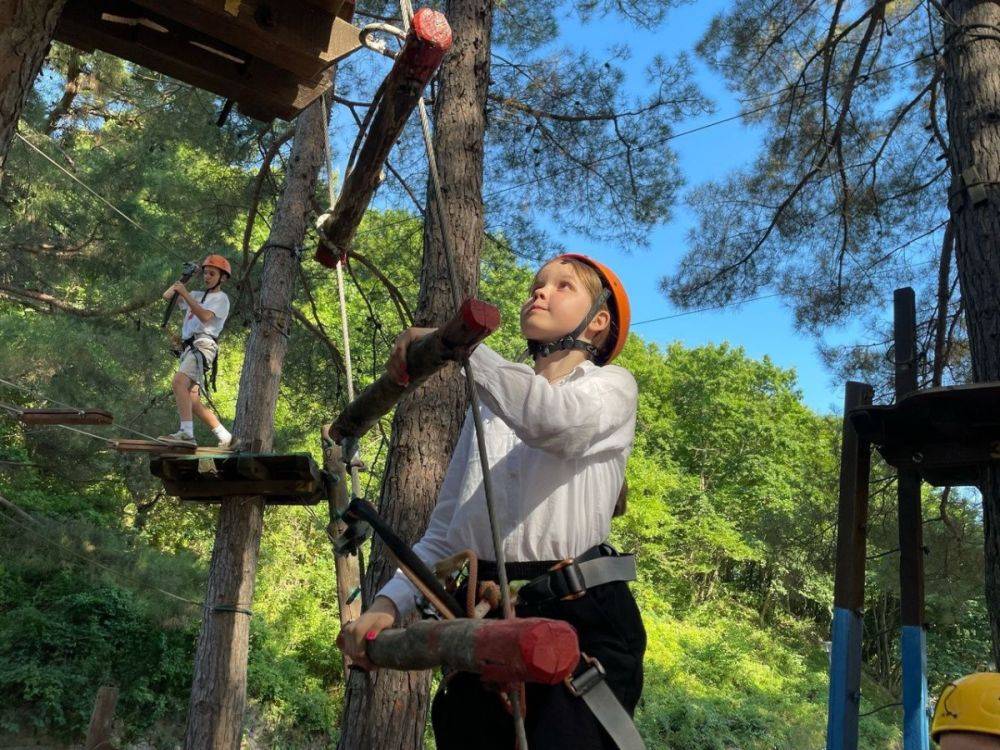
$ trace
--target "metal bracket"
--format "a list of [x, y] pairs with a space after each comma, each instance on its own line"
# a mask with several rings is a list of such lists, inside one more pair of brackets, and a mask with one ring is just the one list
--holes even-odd
[[986, 203], [989, 199], [985, 187], [991, 182], [981, 179], [976, 165], [971, 165], [962, 171], [958, 179], [959, 185], [949, 191], [949, 208], [955, 214], [968, 204], [974, 207]]

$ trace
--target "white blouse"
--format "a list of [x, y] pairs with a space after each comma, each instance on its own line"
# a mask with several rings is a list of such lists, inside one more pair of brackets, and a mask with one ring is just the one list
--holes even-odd
[[[479, 345], [470, 358], [480, 397], [485, 440], [492, 473], [495, 509], [507, 562], [557, 560], [576, 556], [606, 540], [634, 436], [638, 389], [631, 372], [613, 365], [599, 367], [587, 360], [554, 385], [527, 366], [508, 361], [484, 345]], [[496, 560], [483, 491], [481, 466], [470, 410], [466, 418], [424, 537], [413, 547], [416, 554], [429, 565], [462, 550], [471, 549], [480, 559]], [[378, 593], [392, 599], [402, 616], [414, 610], [418, 592], [399, 571]]]

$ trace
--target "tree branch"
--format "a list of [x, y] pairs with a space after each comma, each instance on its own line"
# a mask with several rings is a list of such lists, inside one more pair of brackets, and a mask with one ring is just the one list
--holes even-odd
[[386, 289], [397, 308], [397, 312], [404, 326], [413, 326], [413, 315], [406, 301], [404, 296], [396, 286], [370, 261], [362, 255], [353, 250], [349, 250], [347, 254], [350, 260], [356, 260], [364, 266], [374, 277], [378, 279]]
[[0, 298], [4, 298], [14, 301], [42, 312], [57, 310], [81, 318], [88, 318], [111, 317], [125, 314], [148, 307], [162, 297], [158, 294], [131, 302], [119, 307], [105, 310], [98, 310], [79, 307], [46, 293], [34, 290], [18, 289], [0, 284]]

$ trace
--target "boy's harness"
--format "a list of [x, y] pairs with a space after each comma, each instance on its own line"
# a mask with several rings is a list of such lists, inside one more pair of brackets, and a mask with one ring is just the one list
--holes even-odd
[[[216, 382], [218, 367], [218, 346], [219, 338], [205, 332], [198, 332], [182, 341], [182, 347], [178, 356], [182, 357], [190, 349], [199, 363], [202, 374], [201, 383], [205, 391], [216, 389]], [[198, 339], [210, 339], [216, 345], [216, 353], [210, 364], [202, 351], [195, 345]]]

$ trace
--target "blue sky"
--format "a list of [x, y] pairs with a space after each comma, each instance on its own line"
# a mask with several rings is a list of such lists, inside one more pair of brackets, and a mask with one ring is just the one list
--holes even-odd
[[[690, 314], [666, 320], [639, 325], [633, 330], [648, 340], [664, 344], [678, 340], [688, 345], [725, 342], [742, 347], [755, 359], [767, 355], [780, 366], [796, 369], [806, 403], [813, 409], [825, 413], [840, 411], [843, 384], [835, 383], [818, 355], [816, 341], [795, 331], [791, 312], [778, 297], [723, 310]], [[682, 313], [657, 290], [658, 280], [675, 268], [686, 248], [686, 234], [695, 223], [694, 216], [682, 205], [676, 206], [674, 220], [653, 232], [649, 249], [628, 256], [612, 244], [581, 240], [576, 244], [573, 237], [560, 232], [570, 247], [579, 247], [617, 269], [632, 298], [634, 322]], [[615, 44], [629, 44], [633, 53], [632, 67], [637, 88], [646, 64], [656, 53], [668, 55], [685, 50], [691, 51], [715, 14], [730, 4], [725, 0], [700, 0], [670, 11], [666, 23], [656, 32], [640, 32], [610, 17], [585, 26], [569, 18], [564, 19], [563, 36], [557, 46], [584, 46], [597, 53]], [[680, 166], [689, 187], [720, 176], [752, 160], [758, 148], [759, 134], [738, 120], [674, 139], [670, 144], [678, 155]], [[715, 104], [716, 113], [678, 124], [678, 131], [738, 113], [739, 104], [720, 79], [692, 54], [700, 88]], [[840, 340], [844, 338], [844, 332], [830, 332]]]

